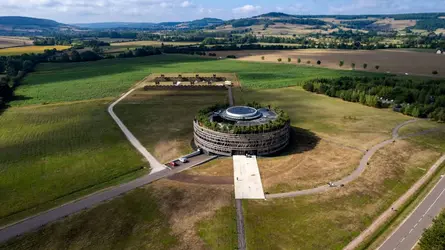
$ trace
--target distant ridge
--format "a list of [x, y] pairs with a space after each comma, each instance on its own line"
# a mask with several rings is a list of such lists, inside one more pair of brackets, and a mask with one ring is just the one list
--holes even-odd
[[196, 20], [183, 22], [163, 22], [159, 23], [141, 22], [113, 22], [91, 23], [77, 23], [71, 25], [83, 28], [96, 29], [116, 29], [120, 28], [137, 29], [145, 29], [168, 28], [201, 28], [214, 25], [219, 25], [224, 23], [224, 20], [219, 19], [215, 18], [204, 18]]
[[32, 27], [51, 28], [63, 26], [67, 26], [65, 25], [52, 20], [46, 19], [35, 18], [19, 16], [0, 16], [0, 25], [10, 26], [27, 27]]

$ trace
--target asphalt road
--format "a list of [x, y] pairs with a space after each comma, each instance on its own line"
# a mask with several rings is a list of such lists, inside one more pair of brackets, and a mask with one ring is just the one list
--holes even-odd
[[442, 178], [433, 189], [419, 205], [415, 210], [383, 244], [379, 248], [379, 250], [408, 250], [414, 247], [420, 238], [424, 230], [429, 227], [432, 223], [433, 218], [435, 218], [445, 206], [445, 178]]

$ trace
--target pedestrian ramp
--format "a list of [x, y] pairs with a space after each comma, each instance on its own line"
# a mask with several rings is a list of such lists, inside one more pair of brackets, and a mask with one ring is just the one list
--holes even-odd
[[256, 156], [233, 155], [234, 175], [235, 199], [265, 199], [262, 183], [257, 161]]

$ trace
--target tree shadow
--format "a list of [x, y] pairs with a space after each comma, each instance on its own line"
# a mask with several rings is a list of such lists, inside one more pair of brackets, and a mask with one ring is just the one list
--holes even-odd
[[266, 157], [286, 156], [290, 155], [303, 153], [309, 151], [313, 149], [317, 146], [321, 139], [316, 134], [309, 130], [297, 127], [291, 126], [290, 131], [290, 136], [289, 143], [287, 147], [281, 151], [275, 154]]
[[34, 98], [26, 96], [20, 95], [15, 95], [13, 99], [13, 101], [16, 101], [29, 100]]

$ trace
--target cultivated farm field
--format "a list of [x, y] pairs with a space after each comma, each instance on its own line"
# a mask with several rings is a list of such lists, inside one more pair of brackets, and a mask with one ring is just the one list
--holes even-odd
[[112, 43], [108, 46], [101, 47], [104, 51], [105, 53], [112, 54], [116, 54], [124, 52], [128, 50], [132, 50], [145, 46], [160, 47], [163, 45], [161, 44], [168, 45], [177, 46], [186, 45], [190, 45], [199, 44], [195, 42], [172, 42], [150, 41], [129, 41], [127, 42], [118, 42]]
[[70, 46], [56, 45], [52, 46], [30, 46], [18, 47], [10, 48], [0, 49], [0, 56], [5, 56], [20, 55], [26, 53], [43, 53], [45, 49], [46, 50], [51, 49], [64, 50], [70, 48]]
[[28, 46], [33, 44], [33, 42], [30, 38], [26, 37], [20, 37], [4, 36], [0, 36], [0, 49], [11, 47], [15, 47]]
[[1, 225], [53, 206], [123, 180], [137, 176], [147, 172], [140, 167], [149, 167], [125, 139], [106, 111], [108, 101], [98, 101], [68, 104], [11, 108], [3, 112], [0, 116], [0, 180], [2, 187], [0, 191], [0, 221]]
[[328, 78], [344, 76], [376, 75], [369, 73], [324, 69], [309, 67], [297, 67], [290, 65], [269, 64], [231, 60], [217, 60], [212, 58], [204, 57], [177, 55], [160, 55], [140, 58], [119, 59], [80, 63], [72, 63], [42, 64], [37, 67], [37, 71], [28, 75], [21, 86], [16, 90], [15, 94], [21, 96], [21, 100], [10, 102], [14, 106], [84, 100], [108, 97], [115, 97], [122, 93], [135, 83], [143, 79], [151, 73], [212, 73], [216, 72], [223, 73], [236, 73], [244, 88], [279, 88], [289, 86], [301, 85], [304, 81], [318, 77], [324, 77]]
[[[416, 75], [433, 76], [432, 71], [437, 70], [437, 76], [445, 76], [445, 55], [439, 55], [427, 53], [423, 53], [410, 50], [375, 50], [371, 51], [363, 50], [330, 50], [307, 49], [303, 50], [269, 51], [262, 50], [252, 51], [251, 50], [241, 51], [214, 51], [219, 56], [235, 55], [239, 58], [236, 60], [262, 62], [277, 62], [278, 58], [282, 58], [282, 63], [288, 64], [287, 59], [291, 57], [291, 64], [298, 64], [298, 58], [302, 59], [300, 65], [310, 65], [314, 67], [349, 70], [352, 70], [352, 63], [355, 63], [355, 70], [374, 72], [387, 72], [399, 74], [409, 74]], [[344, 65], [340, 68], [339, 61], [344, 61]], [[321, 64], [317, 65], [317, 60], [321, 60]], [[367, 64], [367, 68], [363, 69], [363, 64]], [[378, 70], [374, 68], [377, 65], [381, 67]], [[264, 60], [261, 59], [264, 55]]]

